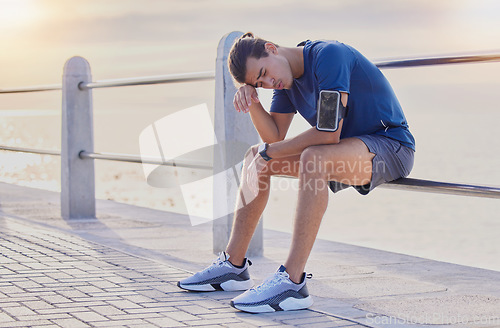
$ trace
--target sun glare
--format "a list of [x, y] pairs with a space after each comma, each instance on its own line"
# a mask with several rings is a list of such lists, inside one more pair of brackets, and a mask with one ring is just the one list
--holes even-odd
[[35, 6], [36, 0], [0, 0], [0, 28], [3, 30], [8, 29], [6, 30], [22, 27], [31, 23], [36, 19], [37, 15], [36, 4]]

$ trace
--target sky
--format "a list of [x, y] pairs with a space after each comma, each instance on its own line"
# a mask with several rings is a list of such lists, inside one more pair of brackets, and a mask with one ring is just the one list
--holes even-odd
[[175, 1], [169, 0], [89, 0], [85, 1], [67, 0], [0, 0], [0, 63], [1, 67], [0, 88], [9, 86], [54, 83], [59, 82], [63, 64], [70, 56], [79, 55], [89, 59], [96, 79], [141, 75], [154, 75], [188, 71], [212, 70], [215, 58], [215, 48], [222, 35], [234, 30], [249, 31], [283, 45], [294, 45], [304, 39], [332, 38], [354, 45], [371, 59], [491, 50], [500, 49], [500, 2], [493, 0], [460, 0], [450, 1], [442, 0], [376, 1], [362, 0], [340, 1], [254, 1], [250, 2], [214, 0], [210, 1], [194, 0]]

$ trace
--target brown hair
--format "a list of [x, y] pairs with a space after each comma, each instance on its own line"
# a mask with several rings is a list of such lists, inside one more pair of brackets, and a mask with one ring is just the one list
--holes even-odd
[[241, 84], [245, 83], [246, 71], [246, 63], [248, 58], [251, 57], [258, 59], [270, 55], [266, 52], [265, 45], [268, 41], [258, 37], [254, 37], [253, 33], [247, 32], [234, 42], [229, 54], [228, 61], [229, 70], [235, 81]]

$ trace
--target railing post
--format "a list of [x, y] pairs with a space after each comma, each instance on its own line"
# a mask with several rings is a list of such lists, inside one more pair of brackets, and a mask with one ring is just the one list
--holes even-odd
[[92, 81], [89, 63], [83, 57], [72, 57], [66, 62], [63, 74], [62, 97], [62, 137], [61, 160], [61, 214], [63, 218], [70, 219], [74, 218], [95, 217], [95, 189], [94, 166], [93, 160], [83, 160], [78, 157], [81, 150], [93, 152], [93, 117], [92, 94], [91, 89], [80, 90], [79, 83]]
[[[244, 33], [238, 32], [231, 32], [221, 39], [218, 46], [216, 64], [215, 103], [214, 126], [217, 143], [223, 147], [222, 156], [214, 153], [214, 172], [220, 172], [230, 166], [243, 160], [244, 154], [240, 154], [231, 149], [231, 144], [238, 143], [252, 145], [259, 143], [260, 139], [254, 127], [248, 114], [239, 113], [234, 109], [233, 100], [236, 89], [227, 66], [227, 58], [233, 42]], [[223, 204], [229, 214], [213, 221], [213, 252], [217, 253], [225, 250], [231, 232], [238, 186], [235, 182], [234, 174], [239, 168], [232, 170], [226, 170], [226, 175], [220, 180], [214, 180], [214, 214], [217, 210], [216, 206]], [[247, 252], [247, 256], [263, 256], [263, 226], [261, 218]], [[231, 158], [237, 156], [239, 158]]]

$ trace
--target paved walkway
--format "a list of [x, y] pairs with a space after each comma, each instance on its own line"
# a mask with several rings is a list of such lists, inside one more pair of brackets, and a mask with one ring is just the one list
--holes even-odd
[[217, 292], [208, 294], [183, 292], [176, 285], [178, 279], [187, 276], [188, 272], [171, 266], [135, 256], [64, 233], [24, 224], [12, 219], [4, 219], [1, 226], [0, 239], [1, 264], [0, 269], [0, 327], [110, 327], [114, 326], [135, 327], [184, 327], [188, 326], [205, 327], [272, 327], [293, 326], [305, 324], [309, 327], [363, 327], [354, 323], [312, 310], [257, 316], [238, 312], [228, 306], [228, 299], [238, 294]]
[[[237, 293], [224, 292], [196, 293], [180, 290], [176, 285], [178, 280], [207, 265], [215, 257], [211, 252], [211, 225], [191, 226], [184, 216], [105, 201], [98, 201], [98, 218], [66, 221], [59, 216], [59, 194], [0, 183], [0, 327], [233, 327], [280, 327], [287, 326], [310, 327], [500, 327], [500, 272], [477, 269], [348, 245], [317, 240], [306, 269], [315, 275], [308, 285], [316, 302], [310, 310], [253, 315], [236, 311], [227, 304]], [[290, 238], [288, 234], [265, 231], [265, 257], [252, 259], [254, 264], [250, 269], [255, 280], [261, 280], [278, 267], [286, 256]]]

